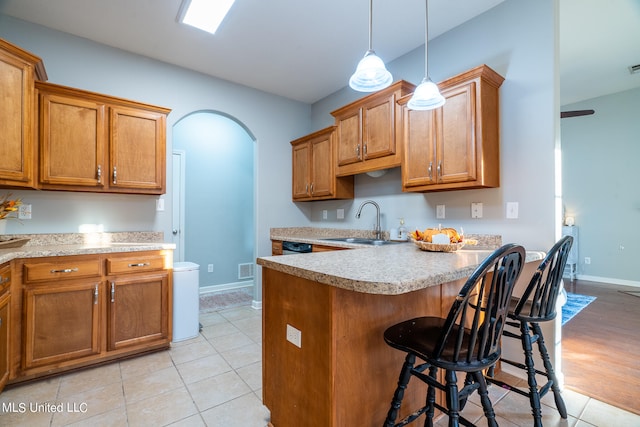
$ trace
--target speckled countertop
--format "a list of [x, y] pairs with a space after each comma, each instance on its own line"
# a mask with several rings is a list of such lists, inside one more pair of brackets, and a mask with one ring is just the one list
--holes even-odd
[[[280, 256], [260, 257], [257, 261], [261, 266], [328, 285], [364, 293], [390, 295], [401, 294], [468, 277], [481, 262], [492, 252], [493, 248], [476, 247], [472, 249], [464, 249], [451, 253], [429, 252], [419, 250], [412, 242], [374, 247], [362, 245], [352, 245], [353, 250], [321, 252]], [[340, 236], [310, 228], [305, 238], [304, 230], [298, 229], [290, 234], [287, 229], [273, 229], [270, 236], [274, 240], [292, 240], [313, 243], [328, 244], [323, 238]], [[540, 261], [544, 256], [544, 252], [527, 251], [527, 262]]]
[[163, 242], [163, 232], [117, 232], [115, 233], [74, 233], [6, 235], [0, 236], [0, 242], [9, 239], [29, 239], [23, 246], [6, 248], [0, 245], [0, 263], [4, 263], [14, 259], [23, 258], [109, 253], [175, 249], [175, 244]]

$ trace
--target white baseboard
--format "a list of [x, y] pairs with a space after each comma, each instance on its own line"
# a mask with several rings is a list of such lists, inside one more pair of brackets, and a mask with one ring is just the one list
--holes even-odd
[[635, 281], [602, 277], [595, 276], [583, 275], [578, 274], [576, 279], [581, 280], [599, 282], [608, 283], [618, 285], [628, 286], [635, 287], [640, 287], [640, 281]]
[[258, 310], [262, 309], [262, 301], [259, 301], [253, 300], [251, 306], [254, 309]]
[[201, 295], [221, 292], [225, 291], [242, 289], [249, 288], [253, 288], [255, 282], [251, 281], [244, 281], [242, 282], [236, 282], [218, 285], [214, 285], [202, 287], [199, 288], [199, 294]]

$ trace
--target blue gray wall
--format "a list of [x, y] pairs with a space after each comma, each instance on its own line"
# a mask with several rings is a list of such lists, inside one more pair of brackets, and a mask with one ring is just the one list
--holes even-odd
[[[567, 216], [573, 216], [578, 230], [579, 251], [578, 278], [640, 286], [640, 269], [637, 264], [640, 257], [640, 194], [638, 173], [640, 158], [640, 120], [640, 88], [563, 106], [563, 110], [594, 109], [595, 115], [563, 119], [561, 123], [564, 206]], [[585, 256], [591, 258], [591, 264], [584, 264]]]
[[[380, 204], [384, 215], [383, 228], [396, 227], [399, 216], [405, 218], [408, 226], [422, 228], [440, 223], [444, 226], [463, 227], [466, 233], [490, 233], [503, 235], [503, 240], [522, 243], [529, 249], [546, 250], [554, 243], [561, 223], [556, 213], [554, 165], [557, 139], [558, 111], [556, 72], [556, 41], [557, 27], [554, 0], [534, 1], [508, 0], [474, 19], [430, 41], [429, 46], [429, 69], [432, 80], [440, 81], [481, 64], [486, 64], [506, 78], [500, 90], [501, 188], [420, 194], [401, 193], [400, 171], [394, 169], [379, 179], [365, 175], [357, 176], [355, 183], [356, 200], [316, 202], [310, 210], [305, 206], [298, 204], [314, 225], [353, 228], [371, 227], [373, 216], [355, 220], [355, 211], [364, 199], [373, 198]], [[388, 64], [395, 80], [402, 79], [418, 84], [424, 75], [424, 51], [422, 47]], [[312, 112], [312, 127], [317, 130], [333, 122], [330, 111], [358, 97], [357, 93], [347, 88], [314, 104]], [[505, 206], [507, 202], [519, 202], [519, 219], [505, 219]], [[470, 216], [471, 202], [483, 202], [484, 218], [472, 220]], [[435, 209], [438, 204], [445, 204], [446, 218], [442, 220], [435, 219]], [[345, 209], [345, 220], [336, 220], [337, 208]], [[322, 210], [329, 212], [328, 220], [322, 220]]]

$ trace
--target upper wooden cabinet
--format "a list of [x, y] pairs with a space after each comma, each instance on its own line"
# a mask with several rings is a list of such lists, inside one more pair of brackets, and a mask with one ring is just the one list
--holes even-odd
[[332, 126], [291, 142], [292, 148], [292, 197], [294, 201], [304, 201], [330, 199], [344, 199], [353, 198], [353, 177], [346, 177], [336, 178], [335, 169], [335, 127]]
[[35, 187], [35, 118], [36, 106], [34, 91], [34, 80], [47, 80], [46, 72], [40, 58], [0, 38], [0, 186], [9, 187]]
[[387, 88], [360, 99], [332, 112], [336, 122], [337, 130], [337, 176], [343, 176], [400, 166], [401, 162], [400, 127], [401, 116], [399, 107], [396, 102], [399, 98], [414, 91], [415, 86], [405, 81], [398, 81]]
[[402, 109], [402, 142], [403, 146], [402, 179], [403, 191], [435, 191], [495, 187], [499, 187], [499, 88], [504, 78], [487, 66], [482, 65], [437, 84], [446, 100], [445, 106], [435, 110], [425, 111], [408, 110], [407, 103], [411, 96], [405, 96], [397, 102]]
[[163, 194], [166, 187], [165, 169], [166, 165], [166, 116], [170, 110], [162, 107], [158, 107], [62, 86], [37, 82], [36, 87], [39, 97], [39, 146], [40, 150], [39, 187], [44, 189], [82, 191], [100, 191], [122, 193]]

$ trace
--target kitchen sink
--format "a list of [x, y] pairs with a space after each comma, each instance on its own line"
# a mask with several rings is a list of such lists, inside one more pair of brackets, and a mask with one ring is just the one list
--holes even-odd
[[386, 240], [368, 238], [346, 237], [341, 237], [339, 238], [326, 238], [321, 240], [330, 241], [343, 242], [347, 243], [364, 244], [376, 246], [380, 246], [390, 244], [395, 244], [399, 242], [388, 241]]

